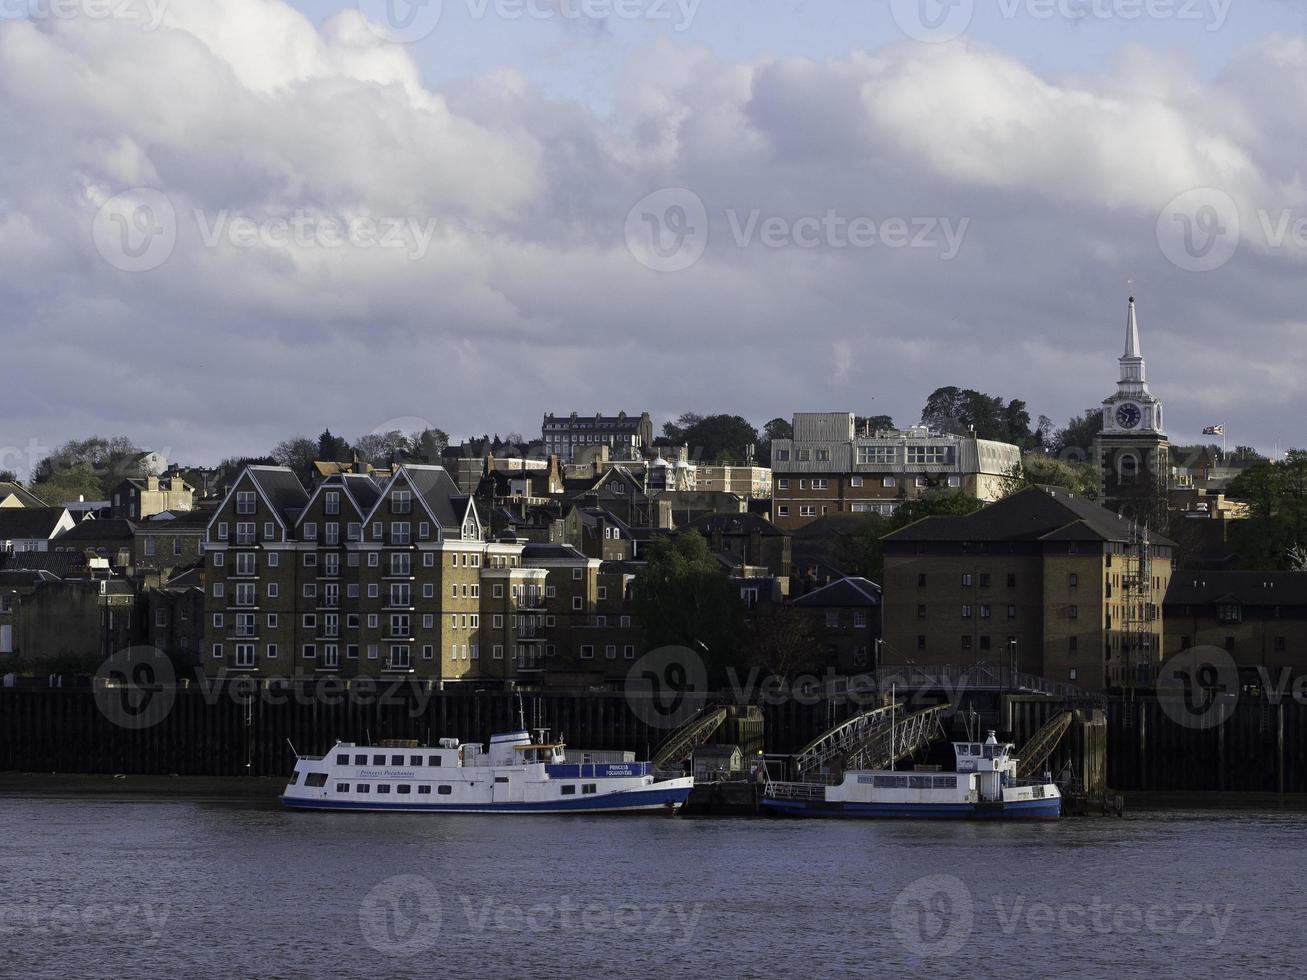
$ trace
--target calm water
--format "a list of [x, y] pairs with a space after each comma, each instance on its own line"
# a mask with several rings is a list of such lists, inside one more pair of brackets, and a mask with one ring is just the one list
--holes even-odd
[[1034, 826], [882, 822], [825, 823], [649, 818], [485, 818], [294, 814], [263, 806], [165, 801], [87, 801], [1, 798], [0, 972], [5, 976], [256, 976], [439, 977], [905, 975], [1002, 977], [1123, 975], [1249, 976], [1302, 975], [1303, 891], [1307, 846], [1302, 815], [1174, 813]]

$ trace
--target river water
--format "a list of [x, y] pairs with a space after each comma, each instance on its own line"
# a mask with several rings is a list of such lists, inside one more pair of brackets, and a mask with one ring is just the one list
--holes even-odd
[[1307, 838], [1302, 814], [1163, 812], [1042, 825], [894, 822], [797, 822], [740, 819], [426, 816], [292, 813], [261, 804], [163, 800], [82, 800], [0, 797], [0, 975], [16, 977], [485, 977], [990, 976], [1301, 976]]

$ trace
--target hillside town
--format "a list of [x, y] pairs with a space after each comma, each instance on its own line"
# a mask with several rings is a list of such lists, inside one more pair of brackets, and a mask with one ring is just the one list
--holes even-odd
[[1307, 643], [1307, 572], [1294, 553], [1259, 550], [1252, 529], [1279, 517], [1249, 487], [1288, 462], [1170, 446], [1160, 399], [1149, 387], [1134, 300], [1130, 300], [1116, 389], [1092, 415], [1092, 443], [1081, 455], [983, 437], [974, 424], [926, 419], [909, 427], [848, 411], [798, 412], [768, 425], [766, 443], [707, 453], [690, 427], [669, 423], [658, 438], [649, 412], [544, 414], [538, 438], [464, 442], [415, 438], [382, 462], [325, 441], [281, 465], [269, 460], [221, 470], [183, 466], [149, 451], [119, 461], [109, 499], [50, 502], [17, 482], [0, 483], [0, 671], [9, 683], [72, 683], [119, 650], [143, 644], [167, 652], [181, 677], [323, 678], [406, 677], [438, 687], [620, 689], [634, 660], [670, 644], [694, 650], [715, 671], [732, 667], [849, 676], [889, 667], [983, 665], [1096, 691], [1150, 687], [1167, 655], [1195, 646], [1221, 646], [1243, 670], [1302, 671]]

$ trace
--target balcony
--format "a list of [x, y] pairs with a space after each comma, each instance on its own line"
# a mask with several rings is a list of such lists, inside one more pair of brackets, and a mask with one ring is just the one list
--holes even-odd
[[546, 658], [544, 654], [537, 653], [533, 653], [517, 658], [517, 669], [519, 673], [536, 673], [543, 672], [546, 668]]
[[382, 670], [388, 672], [395, 672], [412, 673], [413, 669], [411, 663], [411, 658], [402, 658], [398, 659], [388, 659], [383, 662]]

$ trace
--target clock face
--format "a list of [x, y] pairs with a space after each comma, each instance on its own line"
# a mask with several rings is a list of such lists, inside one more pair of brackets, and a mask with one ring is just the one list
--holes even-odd
[[1142, 413], [1140, 407], [1136, 404], [1127, 402], [1119, 406], [1116, 412], [1116, 421], [1123, 429], [1134, 429], [1139, 425], [1142, 419]]

